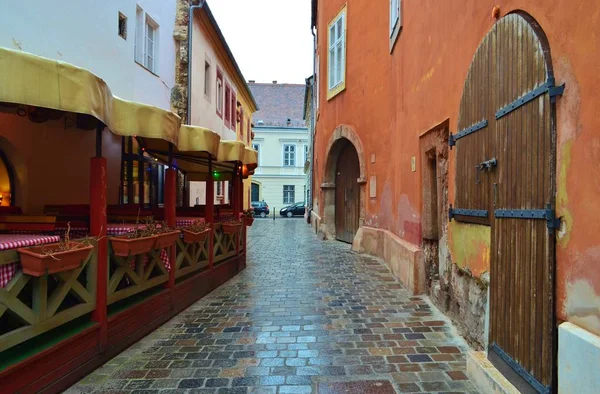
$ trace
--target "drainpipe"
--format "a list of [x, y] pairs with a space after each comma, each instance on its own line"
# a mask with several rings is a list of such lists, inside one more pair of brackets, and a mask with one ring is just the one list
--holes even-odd
[[310, 221], [310, 213], [313, 209], [314, 193], [315, 188], [314, 185], [314, 158], [315, 154], [314, 149], [315, 143], [316, 113], [316, 99], [315, 88], [317, 81], [316, 59], [317, 49], [317, 40], [315, 31], [315, 27], [311, 27], [311, 33], [313, 37], [313, 77], [312, 86], [311, 131], [311, 157], [309, 165], [309, 169], [310, 185], [311, 188], [310, 193], [310, 200], [309, 204], [310, 208], [309, 213], [309, 223]]
[[188, 49], [187, 53], [188, 57], [188, 75], [187, 98], [187, 110], [186, 114], [187, 120], [187, 124], [191, 126], [191, 97], [192, 75], [192, 50], [193, 28], [193, 12], [195, 9], [199, 9], [203, 7], [205, 3], [205, 0], [200, 0], [199, 5], [190, 5], [189, 9], [188, 22]]

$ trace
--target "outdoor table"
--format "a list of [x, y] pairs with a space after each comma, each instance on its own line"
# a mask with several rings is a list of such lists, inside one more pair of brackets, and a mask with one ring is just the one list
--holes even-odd
[[205, 221], [205, 217], [177, 217], [176, 220], [176, 227], [180, 228], [183, 227], [188, 227], [192, 226], [194, 222], [200, 220], [198, 221], [203, 222]]
[[5, 259], [9, 261], [19, 257], [14, 255], [17, 248], [38, 245], [60, 242], [60, 237], [56, 235], [48, 235], [14, 234], [0, 234], [0, 252], [3, 256], [0, 259], [0, 289], [6, 286], [20, 268], [20, 262], [18, 261], [11, 262], [7, 264], [2, 264]]

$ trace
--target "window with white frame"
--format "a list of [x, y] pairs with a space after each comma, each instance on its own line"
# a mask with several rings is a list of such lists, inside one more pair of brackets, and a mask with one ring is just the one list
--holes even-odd
[[400, 13], [400, 0], [390, 0], [390, 36], [392, 36], [394, 32], [395, 28], [399, 21]]
[[284, 185], [283, 188], [283, 203], [286, 204], [290, 204], [294, 203], [295, 199], [295, 185]]
[[155, 21], [139, 7], [137, 7], [136, 14], [136, 29], [135, 60], [151, 72], [157, 75], [158, 71], [158, 63], [157, 59], [159, 40], [158, 32], [159, 26]]
[[344, 8], [329, 25], [328, 34], [329, 51], [328, 56], [328, 87], [330, 91], [342, 86], [345, 81], [345, 57], [346, 35], [346, 8]]
[[284, 144], [283, 149], [283, 165], [287, 167], [291, 167], [295, 166], [296, 160], [296, 146], [291, 144]]
[[304, 162], [307, 162], [309, 160], [308, 153], [308, 147], [309, 149], [308, 145], [304, 145]]
[[389, 28], [390, 46], [390, 53], [392, 52], [400, 32], [402, 26], [401, 9], [401, 0], [390, 0], [390, 14], [389, 12], [390, 20]]
[[257, 165], [261, 164], [259, 163], [260, 161], [260, 145], [258, 144], [252, 144], [252, 149], [256, 151], [257, 151], [258, 160], [259, 162], [258, 161]]

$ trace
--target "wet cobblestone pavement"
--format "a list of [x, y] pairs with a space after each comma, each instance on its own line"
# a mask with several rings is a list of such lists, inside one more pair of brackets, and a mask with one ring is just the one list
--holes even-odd
[[267, 393], [373, 393], [414, 392], [476, 392], [464, 373], [467, 346], [445, 319], [424, 297], [411, 297], [393, 277], [382, 261], [350, 252], [349, 245], [331, 241], [320, 242], [301, 219], [259, 220], [251, 228], [248, 244], [248, 268], [230, 281], [69, 389], [68, 393], [202, 393], [210, 394]]

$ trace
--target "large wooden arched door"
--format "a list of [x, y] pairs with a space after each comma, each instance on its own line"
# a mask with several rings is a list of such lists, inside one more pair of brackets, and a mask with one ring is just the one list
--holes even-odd
[[464, 87], [459, 116], [458, 133], [451, 137], [450, 144], [456, 146], [456, 206], [452, 212], [457, 220], [491, 226], [490, 287], [490, 313], [488, 357], [522, 392], [549, 392], [553, 383], [555, 326], [554, 321], [554, 216], [555, 164], [554, 96], [561, 93], [563, 89], [554, 86], [549, 50], [543, 32], [531, 18], [518, 14], [510, 14], [498, 21], [482, 42], [473, 59]]
[[352, 243], [359, 226], [360, 206], [360, 191], [358, 181], [360, 174], [358, 155], [356, 150], [352, 144], [347, 142], [340, 152], [336, 165], [335, 217], [336, 231], [336, 238], [342, 242]]

